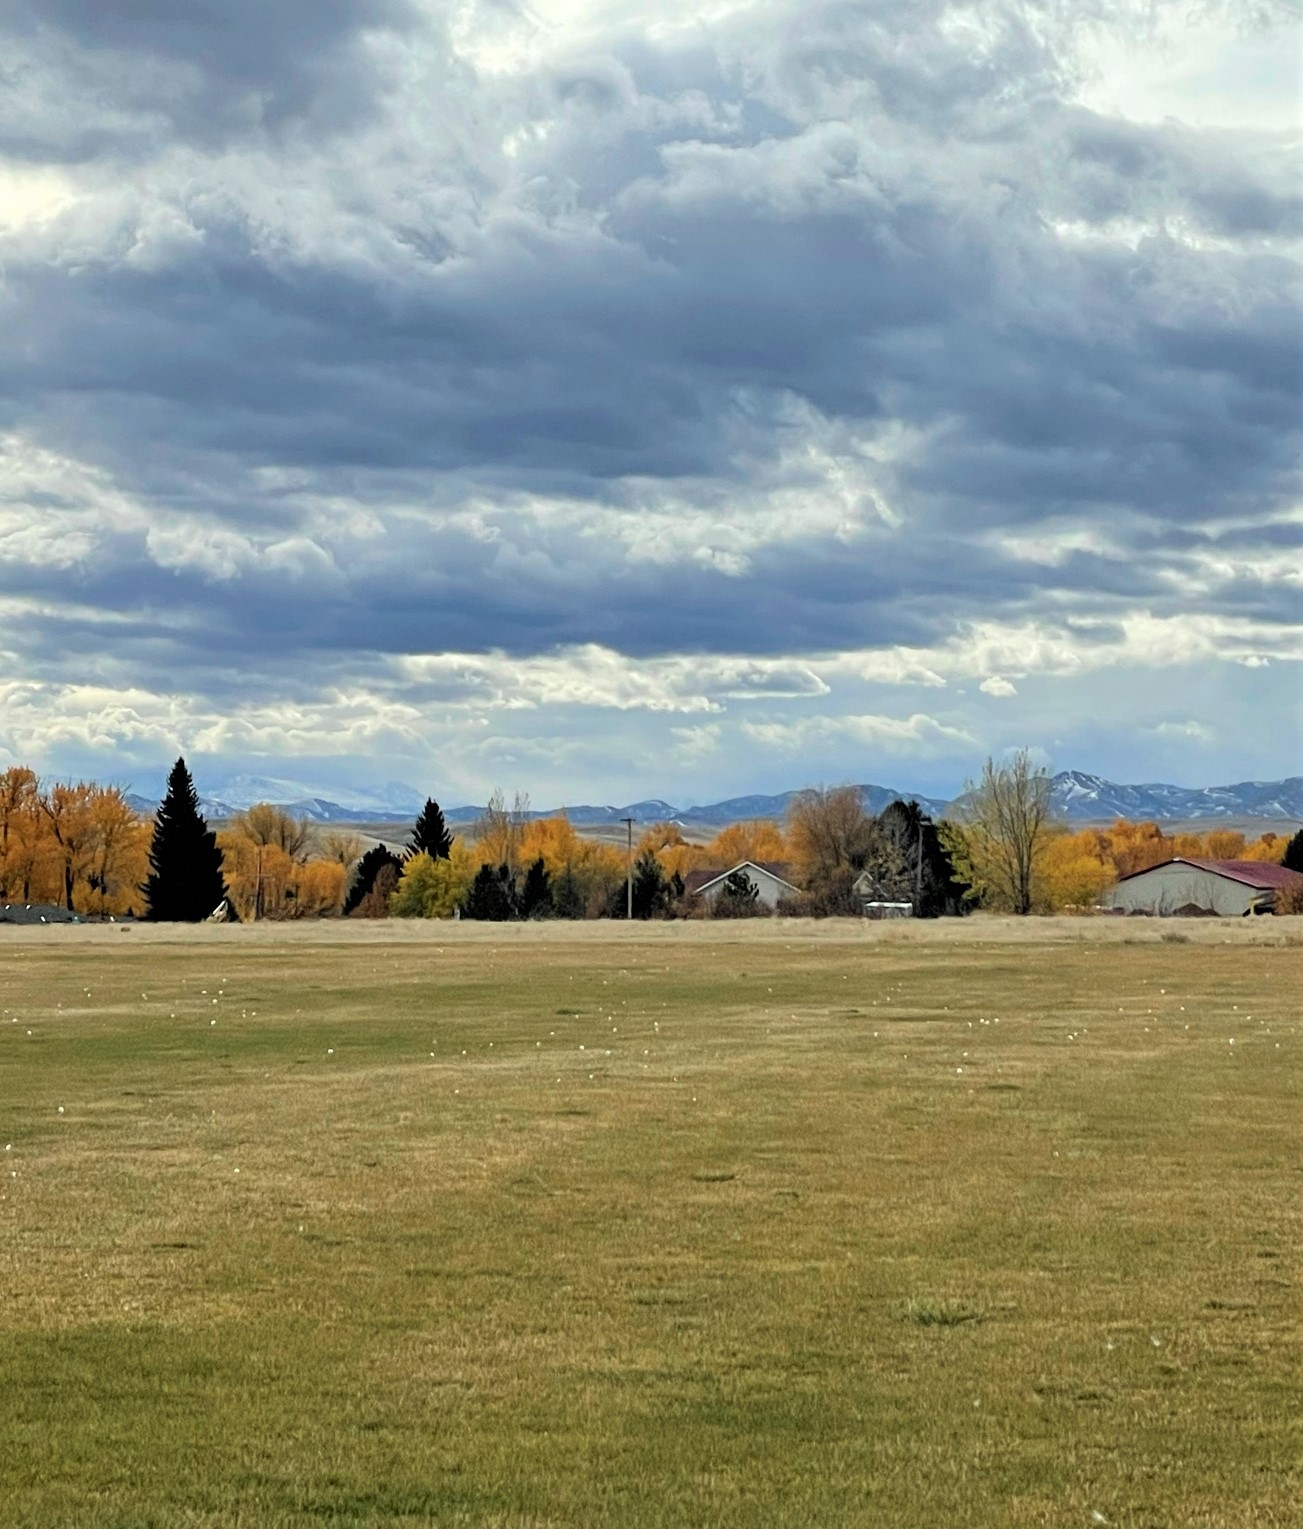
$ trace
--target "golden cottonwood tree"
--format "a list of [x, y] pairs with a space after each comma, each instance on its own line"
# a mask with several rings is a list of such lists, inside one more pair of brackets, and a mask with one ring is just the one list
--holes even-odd
[[682, 878], [691, 870], [703, 865], [703, 846], [690, 844], [685, 838], [679, 826], [671, 822], [659, 822], [648, 827], [636, 842], [634, 849], [635, 863], [648, 852], [656, 858], [667, 881], [676, 874]]
[[33, 771], [17, 765], [0, 774], [0, 901], [61, 904], [65, 909], [85, 915], [116, 916], [140, 909], [140, 888], [146, 873], [149, 830], [118, 789], [89, 782], [55, 783], [43, 789]]
[[[702, 851], [702, 857], [710, 867], [731, 867], [743, 861], [762, 862], [780, 862], [788, 859], [788, 843], [779, 824], [767, 819], [753, 819], [726, 826]], [[862, 803], [858, 803], [859, 811], [863, 817]]]
[[[577, 833], [563, 812], [550, 817], [519, 823], [509, 852], [515, 855], [516, 870], [529, 867], [540, 857], [554, 885], [563, 882], [591, 917], [603, 912], [615, 888], [622, 883], [626, 870], [625, 850]], [[512, 861], [499, 858], [503, 840], [493, 834], [478, 838], [471, 849], [475, 866], [486, 864], [495, 868], [504, 863], [511, 867]]]
[[[550, 876], [558, 876], [566, 867], [575, 865], [584, 854], [584, 842], [564, 815], [558, 814], [551, 817], [534, 820], [525, 825], [520, 838], [519, 853], [520, 860], [527, 865], [541, 857]], [[492, 847], [479, 840], [476, 845], [477, 862], [496, 866], [505, 862], [491, 858]]]
[[90, 839], [87, 859], [85, 909], [104, 917], [124, 913], [140, 906], [140, 890], [148, 873], [148, 854], [151, 836], [151, 826], [142, 820], [117, 788], [95, 788], [89, 801]]
[[89, 801], [95, 788], [85, 781], [71, 785], [55, 784], [38, 796], [38, 804], [45, 828], [53, 844], [53, 857], [59, 869], [61, 898], [68, 912], [74, 911], [74, 893], [79, 880], [83, 880], [88, 869], [94, 833]]
[[40, 843], [37, 775], [27, 767], [12, 766], [0, 774], [0, 901], [16, 900], [31, 902], [31, 889]]
[[521, 848], [525, 832], [530, 824], [530, 800], [527, 793], [516, 792], [512, 805], [508, 808], [502, 789], [495, 789], [472, 831], [481, 862], [495, 866], [506, 865], [512, 874], [519, 871], [524, 861]]
[[1117, 879], [1111, 863], [1098, 853], [1100, 835], [1088, 830], [1086, 834], [1052, 833], [1043, 841], [1035, 867], [1035, 902], [1038, 911], [1051, 912], [1072, 908], [1087, 909], [1096, 907], [1105, 891]]
[[308, 823], [271, 804], [260, 803], [235, 816], [217, 836], [223, 859], [223, 874], [236, 912], [245, 920], [321, 917], [337, 913], [342, 905], [347, 875], [346, 867], [337, 852], [311, 858], [312, 830]]

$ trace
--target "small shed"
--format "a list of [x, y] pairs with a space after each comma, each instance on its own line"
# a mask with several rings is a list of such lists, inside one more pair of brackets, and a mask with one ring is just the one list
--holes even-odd
[[799, 889], [787, 879], [789, 868], [786, 862], [758, 862], [744, 861], [726, 870], [707, 870], [690, 872], [685, 879], [685, 893], [690, 896], [698, 896], [712, 903], [722, 890], [728, 877], [741, 872], [757, 890], [758, 900], [770, 909], [775, 908], [781, 898], [799, 895]]
[[876, 920], [902, 918], [910, 918], [914, 916], [914, 906], [912, 902], [905, 901], [875, 900], [862, 900], [862, 912], [864, 917]]
[[1206, 860], [1178, 857], [1121, 878], [1106, 898], [1106, 905], [1119, 912], [1157, 916], [1183, 914], [1231, 916], [1271, 912], [1276, 893], [1283, 888], [1303, 885], [1303, 875], [1278, 865], [1246, 860]]
[[862, 914], [869, 919], [889, 919], [914, 917], [914, 901], [899, 898], [870, 872], [865, 870], [852, 883], [852, 892], [859, 901]]

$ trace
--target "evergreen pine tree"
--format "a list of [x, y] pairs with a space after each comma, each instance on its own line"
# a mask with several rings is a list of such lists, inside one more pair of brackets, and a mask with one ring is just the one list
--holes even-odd
[[222, 857], [215, 838], [199, 811], [197, 794], [183, 758], [178, 759], [169, 776], [166, 794], [157, 811], [149, 855], [150, 873], [142, 889], [147, 903], [147, 918], [152, 921], [200, 922], [210, 916], [228, 896], [222, 872]]
[[342, 910], [343, 917], [354, 914], [373, 891], [381, 871], [387, 867], [393, 869], [394, 875], [385, 879], [389, 884], [386, 890], [392, 890], [401, 872], [402, 862], [396, 854], [381, 842], [368, 850], [357, 865], [351, 885]]
[[659, 861], [651, 850], [646, 850], [640, 855], [633, 868], [632, 895], [632, 912], [635, 919], [647, 919], [657, 916], [665, 910], [668, 902], [669, 888]]
[[507, 921], [513, 919], [517, 912], [513, 881], [508, 867], [504, 865], [495, 868], [487, 864], [480, 868], [463, 905], [463, 916], [469, 919], [489, 921]]
[[1292, 837], [1287, 844], [1281, 864], [1288, 869], [1303, 873], [1303, 829], [1299, 829]]
[[413, 832], [407, 846], [408, 854], [424, 853], [437, 860], [450, 858], [452, 838], [439, 805], [434, 799], [428, 797], [415, 823]]
[[526, 919], [552, 916], [553, 911], [552, 880], [540, 855], [529, 868], [520, 896], [520, 915]]
[[728, 875], [714, 901], [712, 913], [715, 918], [736, 918], [756, 916], [762, 910], [759, 901], [759, 889], [743, 870], [738, 869]]
[[555, 918], [577, 920], [586, 917], [587, 907], [583, 886], [572, 866], [566, 865], [552, 887], [553, 911]]

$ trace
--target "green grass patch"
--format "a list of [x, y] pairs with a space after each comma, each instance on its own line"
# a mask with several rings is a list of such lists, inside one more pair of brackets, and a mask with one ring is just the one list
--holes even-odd
[[1295, 1523], [1303, 1486], [1297, 1362], [1303, 1320], [1299, 1162], [1303, 1160], [1303, 946], [1066, 939], [1057, 923], [1018, 946], [970, 932], [840, 943], [794, 930], [476, 939], [339, 936], [337, 946], [239, 931], [208, 941], [0, 941], [0, 1526], [474, 1526], [478, 1529], [706, 1525], [737, 1529], [1089, 1526], [1253, 1526]]

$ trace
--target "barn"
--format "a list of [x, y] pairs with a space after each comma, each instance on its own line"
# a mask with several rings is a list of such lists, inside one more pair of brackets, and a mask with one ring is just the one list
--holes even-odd
[[1120, 912], [1151, 915], [1206, 914], [1233, 916], [1271, 912], [1276, 893], [1286, 887], [1303, 886], [1303, 876], [1282, 866], [1246, 860], [1207, 860], [1178, 857], [1121, 878], [1107, 898], [1106, 905]]
[[799, 889], [788, 879], [790, 867], [784, 862], [758, 862], [744, 861], [728, 870], [691, 871], [685, 879], [685, 891], [690, 896], [698, 896], [710, 904], [723, 889], [724, 884], [730, 875], [740, 872], [756, 887], [759, 901], [769, 908], [774, 908], [781, 898], [799, 895]]

